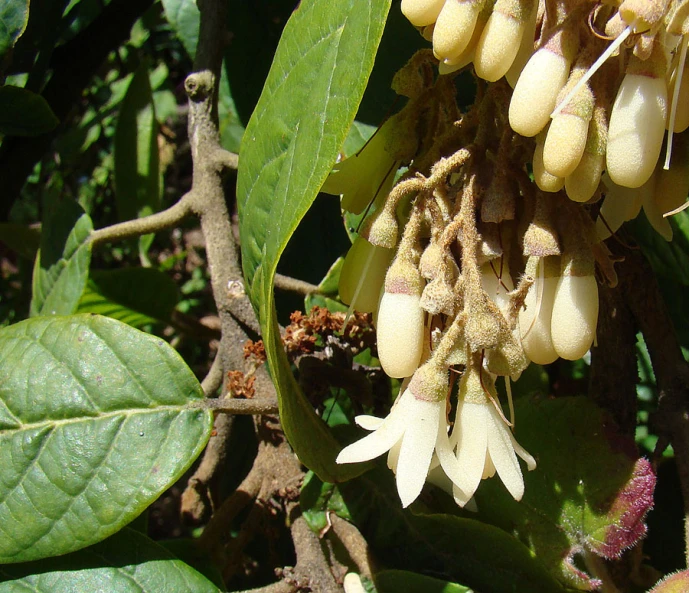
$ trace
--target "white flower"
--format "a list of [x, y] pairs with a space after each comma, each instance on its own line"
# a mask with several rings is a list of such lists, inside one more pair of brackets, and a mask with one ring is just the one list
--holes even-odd
[[518, 444], [496, 407], [486, 395], [486, 390], [496, 395], [493, 401], [498, 402], [492, 379], [486, 372], [481, 379], [478, 371], [468, 368], [460, 383], [460, 399], [458, 403], [453, 431], [450, 438], [451, 446], [456, 449], [458, 468], [463, 481], [453, 489], [453, 495], [460, 506], [464, 506], [474, 494], [482, 478], [492, 477], [496, 472], [511, 495], [517, 500], [521, 500], [524, 492], [524, 481], [517, 455], [526, 461], [529, 471], [535, 469], [536, 463], [533, 457]]
[[390, 450], [389, 464], [396, 470], [397, 489], [404, 508], [418, 497], [426, 480], [434, 453], [436, 453], [444, 470], [457, 485], [464, 481], [458, 471], [458, 464], [452, 453], [447, 430], [445, 399], [432, 401], [415, 396], [411, 388], [407, 388], [398, 399], [387, 418], [383, 420], [370, 416], [360, 416], [356, 418], [357, 424], [374, 432], [342, 450], [337, 459], [337, 463], [350, 463], [371, 460]]

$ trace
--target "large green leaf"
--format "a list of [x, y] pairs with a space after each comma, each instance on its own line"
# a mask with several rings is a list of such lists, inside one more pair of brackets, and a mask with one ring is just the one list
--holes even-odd
[[585, 590], [595, 589], [595, 580], [579, 568], [578, 555], [596, 554], [608, 558], [618, 557], [622, 551], [638, 542], [646, 534], [645, 515], [652, 506], [655, 476], [648, 460], [639, 459], [632, 439], [619, 434], [612, 420], [586, 397], [567, 397], [555, 399], [525, 398], [516, 404], [517, 440], [537, 459], [538, 469], [525, 474], [525, 494], [521, 502], [515, 502], [497, 479], [486, 480], [479, 488], [476, 497], [481, 517], [513, 533], [546, 565], [552, 574], [568, 585]]
[[0, 134], [18, 136], [33, 136], [43, 134], [52, 130], [58, 125], [59, 121], [46, 101], [42, 96], [23, 88], [10, 85], [0, 86]]
[[360, 472], [364, 468], [353, 466], [337, 467], [334, 462], [339, 446], [298, 388], [283, 350], [276, 318], [272, 283], [278, 261], [289, 239], [312, 202], [330, 170], [345, 139], [370, 73], [389, 7], [390, 0], [374, 0], [364, 3], [351, 0], [328, 2], [303, 0], [287, 24], [262, 94], [242, 141], [237, 191], [244, 272], [250, 297], [258, 313], [271, 370], [277, 387], [283, 428], [302, 462], [327, 481], [335, 481]]
[[30, 310], [31, 316], [44, 315], [69, 315], [75, 311], [87, 280], [91, 253], [91, 248], [88, 239], [92, 229], [91, 219], [76, 202], [66, 199], [53, 202], [47, 206], [40, 242], [40, 249], [36, 257], [33, 275], [32, 298]]
[[193, 405], [204, 397], [200, 385], [178, 354], [165, 341], [108, 318], [90, 315], [66, 317], [44, 317], [27, 320], [0, 331], [0, 557], [0, 563], [22, 562], [75, 551], [106, 538], [135, 518], [189, 467], [210, 436], [212, 414]]
[[[415, 515], [408, 509], [401, 509], [392, 473], [381, 463], [377, 469], [339, 486], [348, 514], [363, 533], [373, 552], [387, 567], [422, 573], [491, 593], [564, 593], [565, 589], [549, 574], [537, 556], [515, 538], [497, 527], [483, 523], [473, 518], [460, 517], [450, 514]], [[415, 502], [414, 510], [421, 510], [423, 505]]]
[[219, 589], [198, 572], [177, 558], [170, 552], [144, 535], [132, 529], [125, 528], [118, 533], [96, 545], [68, 555], [44, 560], [0, 567], [0, 593], [83, 593], [100, 591], [118, 593], [153, 593], [170, 592], [219, 593]]
[[169, 322], [173, 311], [179, 300], [179, 294], [176, 283], [166, 274], [154, 268], [137, 267], [103, 271], [92, 271], [86, 288], [80, 300], [77, 313], [95, 313], [113, 318], [138, 328], [145, 325], [158, 322]]
[[24, 31], [27, 24], [29, 13], [29, 0], [2, 0], [0, 3], [0, 59], [4, 55], [6, 51], [12, 47]]
[[375, 575], [376, 588], [379, 593], [397, 593], [401, 592], [408, 593], [472, 593], [468, 588], [457, 584], [407, 571], [399, 570], [386, 570]]
[[118, 213], [121, 220], [128, 220], [149, 214], [160, 209], [160, 177], [158, 135], [158, 128], [147, 65], [143, 62], [132, 77], [121, 105], [115, 136], [115, 190]]

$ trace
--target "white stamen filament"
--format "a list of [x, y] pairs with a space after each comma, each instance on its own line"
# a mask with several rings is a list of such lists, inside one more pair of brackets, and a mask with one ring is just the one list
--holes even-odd
[[511, 385], [511, 381], [509, 376], [505, 375], [504, 377], [505, 385], [508, 401], [510, 417], [510, 425], [514, 431], [515, 425], [515, 416], [513, 400], [512, 395]]
[[532, 330], [536, 323], [540, 314], [540, 308], [541, 308], [544, 290], [545, 278], [545, 263], [541, 257], [538, 263], [537, 297], [534, 315], [528, 328], [522, 337], [522, 341], [526, 338]]
[[551, 114], [551, 118], [557, 116], [569, 103], [572, 99], [581, 89], [602, 65], [618, 48], [627, 38], [632, 33], [633, 24], [627, 27], [610, 45], [593, 64], [582, 78], [571, 90]]
[[367, 277], [367, 273], [374, 255], [374, 249], [370, 249], [365, 263], [360, 275], [349, 307], [343, 324], [342, 330], [343, 334], [354, 311], [354, 305]]
[[686, 61], [687, 49], [689, 45], [689, 35], [684, 35], [681, 42], [680, 56], [676, 71], [675, 84], [672, 97], [668, 130], [666, 156], [663, 169], [669, 170], [672, 150], [672, 143], [674, 131], [678, 100], [684, 67]]

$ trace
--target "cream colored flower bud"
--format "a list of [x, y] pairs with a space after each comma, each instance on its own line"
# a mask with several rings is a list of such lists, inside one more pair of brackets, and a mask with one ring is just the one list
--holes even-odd
[[498, 0], [493, 11], [483, 31], [475, 52], [474, 62], [476, 73], [479, 77], [491, 82], [496, 81], [504, 76], [510, 68], [516, 57], [520, 47], [522, 38], [529, 25], [531, 13], [535, 10], [533, 1]]
[[424, 326], [424, 312], [420, 304], [420, 300], [424, 283], [418, 271], [411, 262], [403, 257], [398, 256], [389, 269], [385, 279], [385, 291], [380, 302], [377, 315], [377, 331], [378, 353], [382, 368], [390, 377], [399, 378], [411, 376], [418, 366], [421, 360], [425, 335]]
[[594, 195], [600, 183], [602, 173], [605, 166], [605, 155], [592, 153], [585, 151], [584, 152], [579, 163], [573, 172], [565, 178], [565, 189], [568, 197], [575, 202], [584, 203], [589, 201]]
[[593, 275], [575, 276], [564, 273], [559, 279], [555, 293], [551, 322], [551, 328], [552, 342], [555, 350], [560, 357], [569, 360], [578, 360], [589, 350], [594, 341], [597, 323], [599, 305], [597, 281]]
[[401, 7], [401, 11], [405, 16], [414, 26], [421, 27], [433, 24], [436, 20], [446, 0], [402, 0]]
[[380, 292], [384, 282], [386, 272], [392, 260], [394, 252], [390, 249], [373, 246], [362, 237], [357, 237], [346, 256], [340, 274], [338, 289], [342, 301], [346, 304], [351, 305], [353, 309], [366, 313], [375, 311], [378, 305]]
[[[676, 110], [673, 131], [676, 133], [684, 132], [689, 126], [689, 62], [683, 67], [683, 74], [681, 78], [676, 105]], [[675, 90], [676, 82], [679, 70], [675, 69], [672, 76], [668, 90], [668, 96], [673, 98]]]
[[556, 289], [559, 279], [559, 257], [549, 257], [540, 259], [538, 266], [538, 272], [534, 283], [529, 290], [525, 299], [524, 306], [519, 315], [519, 324], [522, 346], [527, 357], [536, 364], [549, 364], [555, 361], [558, 357], [552, 342], [551, 329], [551, 321]]
[[557, 177], [546, 170], [544, 162], [544, 148], [546, 135], [542, 134], [537, 138], [533, 161], [533, 176], [537, 186], [543, 191], [551, 193], [557, 192], [564, 187], [565, 179], [562, 177]]
[[632, 26], [635, 33], [642, 33], [654, 28], [661, 20], [667, 11], [669, 0], [625, 0], [620, 4], [619, 11], [619, 15], [628, 25]]
[[433, 35], [433, 50], [436, 57], [440, 60], [452, 60], [458, 57], [466, 48], [471, 40], [482, 5], [482, 0], [446, 0], [436, 22]]
[[619, 185], [633, 188], [642, 186], [650, 177], [660, 154], [664, 134], [667, 111], [667, 87], [664, 79], [635, 74], [627, 74], [621, 84], [611, 114], [606, 159], [608, 172], [612, 180]]
[[543, 150], [543, 162], [545, 170], [555, 177], [564, 178], [571, 174], [577, 167], [582, 157], [586, 143], [589, 122], [578, 115], [567, 113], [559, 113], [552, 121], [549, 127]]
[[537, 16], [538, 11], [534, 9], [528, 21], [520, 43], [520, 46], [513, 62], [505, 77], [511, 87], [514, 88], [525, 66], [534, 52], [535, 36], [537, 24]]
[[628, 187], [640, 187], [649, 179], [653, 172], [661, 150], [664, 135], [667, 112], [667, 86], [665, 78], [665, 55], [660, 43], [656, 43], [652, 56], [645, 62], [631, 56], [626, 74], [619, 88], [610, 117], [606, 160], [608, 174], [616, 184]]
[[549, 42], [534, 53], [525, 66], [514, 89], [509, 109], [509, 122], [514, 131], [526, 137], [533, 137], [545, 127], [555, 106], [558, 95], [568, 78], [573, 57], [576, 52], [577, 42], [570, 32], [560, 31], [553, 36]]

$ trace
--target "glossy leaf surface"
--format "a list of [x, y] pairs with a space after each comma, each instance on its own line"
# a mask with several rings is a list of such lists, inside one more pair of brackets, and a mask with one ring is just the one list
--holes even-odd
[[197, 593], [219, 593], [219, 589], [198, 572], [177, 558], [170, 552], [144, 535], [130, 528], [126, 528], [102, 542], [86, 549], [63, 556], [29, 563], [0, 566], [0, 593], [32, 592], [37, 593], [66, 593], [103, 591], [121, 593], [159, 593], [163, 591], [177, 592], [187, 591]]
[[33, 276], [32, 297], [30, 312], [31, 316], [44, 315], [69, 315], [75, 311], [88, 277], [91, 249], [88, 239], [92, 229], [92, 223], [90, 218], [77, 203], [70, 200], [59, 200], [48, 206], [44, 220], [44, 231], [41, 235], [39, 252], [36, 257]]
[[237, 191], [244, 271], [250, 297], [258, 313], [272, 374], [278, 390], [282, 424], [287, 436], [303, 463], [325, 479], [333, 481], [361, 472], [361, 467], [337, 467], [334, 462], [339, 446], [298, 388], [283, 350], [276, 321], [272, 283], [278, 261], [289, 239], [312, 202], [333, 164], [350, 127], [369, 75], [390, 2], [386, 0], [375, 0], [362, 4], [353, 0], [342, 0], [326, 3], [311, 0], [301, 2], [286, 26], [261, 97], [242, 141]]
[[185, 471], [202, 449], [210, 434], [211, 414], [192, 405], [203, 397], [199, 383], [177, 353], [160, 339], [110, 319], [92, 315], [64, 317], [43, 317], [28, 320], [0, 330], [0, 467], [4, 468], [0, 479], [0, 563], [22, 562], [74, 551], [100, 541], [130, 522]]

